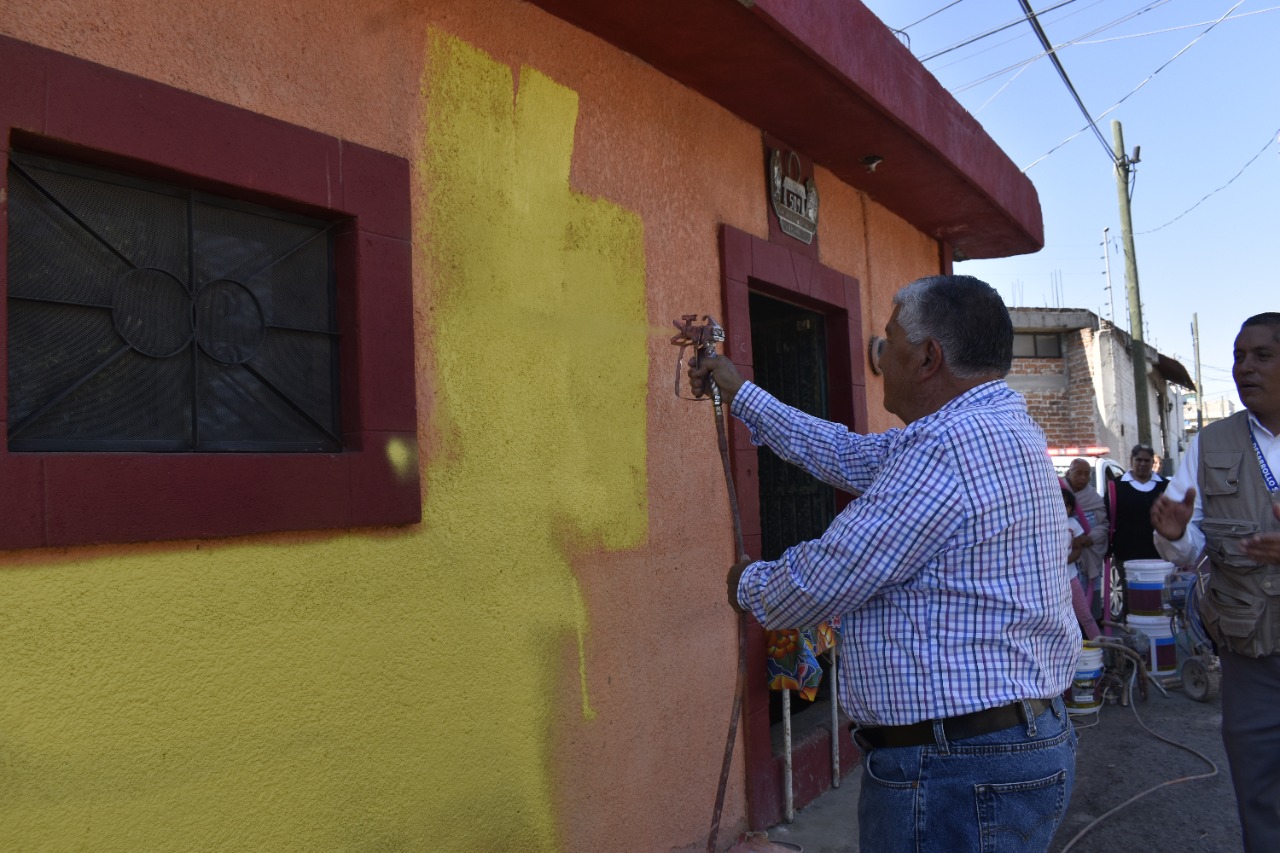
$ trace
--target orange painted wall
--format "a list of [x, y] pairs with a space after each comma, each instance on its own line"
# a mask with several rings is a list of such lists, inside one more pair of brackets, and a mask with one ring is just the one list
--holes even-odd
[[[851, 187], [836, 180], [826, 170], [819, 170], [818, 178], [823, 195], [823, 221], [821, 225], [821, 251], [823, 263], [859, 279], [863, 290], [863, 340], [870, 341], [873, 336], [882, 336], [892, 312], [892, 296], [903, 285], [918, 278], [940, 273], [937, 243]], [[869, 431], [881, 431], [903, 425], [901, 420], [883, 409], [883, 382], [868, 368], [864, 370], [867, 386]]]
[[[518, 651], [480, 678], [502, 673], [525, 644], [551, 644], [555, 679], [513, 697], [537, 705], [534, 762], [515, 771], [549, 802], [550, 836], [534, 816], [528, 849], [619, 850], [701, 849], [710, 817], [733, 687], [736, 634], [733, 615], [723, 604], [723, 571], [732, 558], [731, 528], [709, 407], [678, 400], [670, 391], [675, 354], [670, 321], [683, 314], [721, 311], [717, 233], [721, 222], [760, 236], [768, 235], [760, 131], [632, 58], [528, 5], [510, 0], [239, 0], [210, 4], [133, 0], [1, 0], [0, 32], [402, 156], [414, 166], [416, 221], [431, 223], [430, 77], [433, 34], [467, 45], [519, 79], [526, 68], [548, 78], [577, 99], [568, 182], [581, 196], [615, 206], [638, 220], [643, 233], [647, 368], [644, 536], [619, 550], [571, 538], [562, 545], [586, 616], [581, 649], [571, 631], [538, 634], [514, 619], [494, 646]], [[907, 224], [820, 169], [822, 262], [862, 281], [865, 335], [882, 334], [893, 290], [913, 278], [938, 271], [937, 245]], [[430, 334], [439, 297], [429, 229], [415, 252], [415, 321], [418, 338], [418, 400], [424, 491], [431, 494], [434, 452], [453, 446], [439, 430], [441, 357]], [[0, 595], [5, 568], [37, 575], [124, 556], [161, 574], [197, 552], [193, 543], [81, 550], [66, 555], [0, 554]], [[445, 678], [430, 689], [447, 692], [436, 737], [456, 737], [455, 723], [506, 713], [460, 678]], [[739, 750], [721, 837], [727, 843], [746, 819]], [[384, 571], [411, 573], [423, 531], [394, 531], [385, 536], [401, 545]], [[355, 636], [340, 640], [369, 667], [397, 667], [396, 649], [361, 647]], [[503, 797], [445, 775], [438, 780], [440, 798]], [[201, 573], [214, 576], [236, 563], [233, 549], [216, 548], [201, 560]], [[878, 380], [868, 375], [871, 427], [896, 425], [882, 409]], [[612, 382], [608, 346], [584, 357], [597, 359], [596, 383]], [[254, 539], [265, 554], [294, 547], [299, 536]], [[500, 765], [509, 759], [499, 742], [473, 756], [479, 764]], [[465, 817], [475, 848], [485, 850], [483, 817]], [[440, 601], [441, 612], [485, 608], [483, 601]], [[303, 536], [323, 562], [327, 536]], [[482, 345], [501, 348], [508, 337], [500, 327]], [[405, 637], [430, 628], [406, 621]], [[285, 629], [275, 642], [303, 642]], [[360, 740], [350, 745], [353, 761], [360, 761]], [[541, 593], [530, 588], [526, 596], [536, 607]], [[431, 585], [407, 587], [429, 596]], [[444, 643], [475, 641], [452, 635]]]

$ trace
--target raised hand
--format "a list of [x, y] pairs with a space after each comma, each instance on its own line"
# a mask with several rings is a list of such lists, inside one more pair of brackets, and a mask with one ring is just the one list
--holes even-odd
[[1152, 508], [1150, 517], [1153, 528], [1167, 539], [1172, 541], [1181, 539], [1185, 533], [1187, 525], [1191, 520], [1194, 510], [1196, 492], [1195, 488], [1189, 488], [1181, 501], [1176, 501], [1164, 495], [1160, 496]]

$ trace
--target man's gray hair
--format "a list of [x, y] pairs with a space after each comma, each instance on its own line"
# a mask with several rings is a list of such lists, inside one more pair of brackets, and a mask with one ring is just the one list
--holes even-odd
[[973, 378], [994, 373], [1004, 377], [1012, 366], [1013, 326], [1007, 308], [997, 292], [988, 284], [972, 276], [956, 275], [919, 278], [896, 293], [893, 300], [899, 308], [898, 321], [910, 343], [917, 345], [931, 337], [939, 342], [946, 366], [958, 378]]

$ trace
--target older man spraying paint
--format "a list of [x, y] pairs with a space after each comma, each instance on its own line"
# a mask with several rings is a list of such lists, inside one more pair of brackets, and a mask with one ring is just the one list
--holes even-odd
[[1041, 432], [1028, 415], [1022, 398], [1002, 381], [1011, 366], [1013, 330], [1007, 309], [991, 286], [969, 276], [936, 276], [915, 281], [896, 294], [881, 361], [886, 407], [908, 426], [865, 437], [786, 406], [741, 377], [727, 358], [707, 358], [689, 371], [692, 391], [701, 395], [713, 376], [732, 413], [750, 428], [753, 439], [835, 487], [864, 493], [837, 517], [820, 539], [795, 545], [775, 561], [742, 562], [730, 569], [729, 602], [771, 628], [803, 626], [844, 614], [839, 701], [858, 726], [856, 736], [865, 753], [859, 808], [860, 849], [881, 853], [994, 849], [1045, 851], [1066, 808], [1074, 778], [1075, 738], [1060, 697], [1072, 678], [1081, 638], [1070, 603], [1062, 497]]

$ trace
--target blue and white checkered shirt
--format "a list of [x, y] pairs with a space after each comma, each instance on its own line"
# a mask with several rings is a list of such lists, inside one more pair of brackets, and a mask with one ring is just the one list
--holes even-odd
[[1073, 613], [1064, 544], [1067, 522], [1060, 486], [1047, 454], [1044, 434], [1027, 413], [1024, 399], [1000, 380], [975, 387], [905, 428], [864, 436], [786, 406], [748, 381], [735, 396], [731, 409], [751, 430], [752, 438], [836, 488], [864, 492], [838, 515], [821, 538], [791, 547], [776, 562], [754, 562], [741, 577], [737, 600], [767, 628], [807, 627], [833, 615], [843, 616], [839, 692], [842, 708], [861, 725], [897, 725], [973, 712], [1019, 700], [1059, 696], [1071, 682], [1082, 637]]

